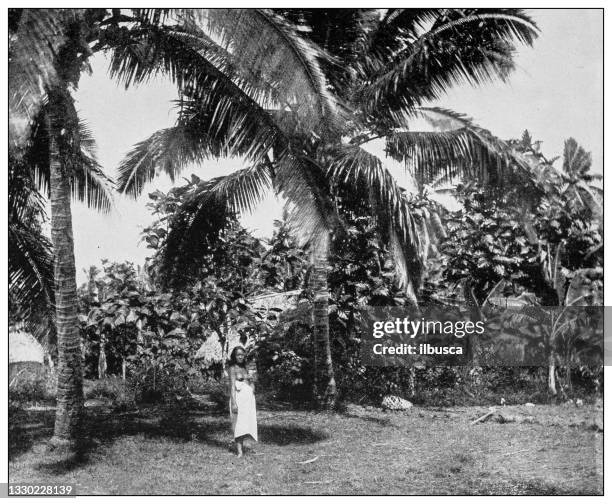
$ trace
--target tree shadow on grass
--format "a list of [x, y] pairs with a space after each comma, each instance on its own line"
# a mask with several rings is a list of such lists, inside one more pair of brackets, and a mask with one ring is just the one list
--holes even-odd
[[178, 443], [185, 442], [199, 442], [218, 448], [228, 449], [228, 443], [216, 438], [226, 431], [229, 432], [229, 421], [219, 417], [209, 416], [203, 421], [197, 422], [186, 412], [180, 410], [166, 409], [159, 409], [133, 413], [96, 413], [88, 412], [83, 427], [84, 433], [83, 440], [72, 453], [55, 455], [51, 453], [34, 467], [52, 476], [60, 476], [90, 463], [90, 456], [103, 446], [108, 446], [121, 438], [139, 436], [149, 439], [167, 440]]
[[43, 410], [30, 410], [16, 409], [11, 412], [9, 416], [9, 461], [22, 454], [31, 450], [34, 445], [45, 439], [49, 439], [52, 435], [55, 416], [55, 409]]
[[[84, 425], [84, 441], [72, 453], [46, 453], [35, 466], [37, 470], [53, 476], [62, 476], [90, 463], [90, 458], [100, 447], [110, 445], [118, 439], [125, 437], [142, 436], [146, 439], [163, 439], [178, 443], [185, 442], [202, 443], [224, 451], [233, 451], [230, 419], [224, 412], [213, 412], [202, 415], [191, 412], [167, 408], [123, 414], [112, 413], [88, 412]], [[292, 424], [286, 425], [266, 425], [260, 424], [258, 430], [260, 443], [283, 446], [291, 444], [304, 444], [315, 443], [329, 437], [324, 432]], [[51, 434], [48, 429], [43, 432], [30, 432], [30, 443], [19, 445], [19, 453], [30, 450], [35, 442], [40, 443]]]
[[390, 418], [380, 417], [375, 416], [371, 415], [360, 415], [348, 413], [343, 413], [343, 417], [344, 416], [348, 418], [352, 418], [362, 420], [369, 422], [375, 423], [383, 427], [393, 427], [394, 425]]
[[322, 431], [315, 430], [308, 427], [303, 427], [295, 425], [264, 425], [258, 427], [258, 433], [260, 442], [268, 444], [273, 444], [281, 446], [292, 444], [310, 444], [322, 441], [330, 437]]

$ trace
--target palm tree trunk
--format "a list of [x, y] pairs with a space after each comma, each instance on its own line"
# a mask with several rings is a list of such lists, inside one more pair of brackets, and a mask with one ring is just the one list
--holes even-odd
[[318, 406], [324, 409], [330, 409], [334, 407], [337, 399], [337, 392], [333, 368], [331, 352], [328, 315], [329, 295], [327, 278], [328, 270], [329, 244], [330, 238], [328, 234], [319, 239], [313, 246], [312, 258], [313, 269], [311, 277], [311, 283], [314, 299], [312, 316], [313, 316], [314, 368], [314, 395]]
[[102, 335], [100, 341], [99, 355], [98, 364], [98, 379], [105, 379], [106, 377], [107, 365], [107, 361], [105, 348], [106, 344], [104, 335]]
[[[484, 318], [479, 300], [477, 299], [473, 289], [471, 279], [467, 278], [463, 283], [464, 297], [465, 302], [470, 311], [470, 320], [475, 323], [484, 320]], [[478, 353], [478, 339], [476, 335], [472, 334], [468, 334], [466, 337], [466, 361], [468, 365], [474, 368], [479, 366]]]
[[548, 390], [551, 395], [556, 396], [557, 394], [556, 382], [555, 373], [555, 367], [554, 356], [552, 353], [549, 357], [548, 376]]
[[[106, 377], [107, 365], [106, 350], [106, 337], [103, 331], [100, 335], [98, 365], [98, 379], [105, 379]], [[95, 267], [91, 266], [88, 272], [89, 279], [88, 283], [89, 301], [95, 305], [99, 305], [99, 295], [98, 297], [99, 290], [95, 282], [96, 271]]]
[[[82, 350], [77, 318], [76, 274], [71, 213], [71, 196], [66, 155], [58, 146], [56, 134], [64, 134], [51, 126], [50, 131], [50, 182], [51, 204], [51, 234], [54, 251], [54, 269], [58, 358], [57, 373], [57, 406], [54, 433], [51, 443], [56, 446], [73, 444], [79, 437], [84, 400], [83, 399]], [[61, 101], [55, 112], [65, 110]], [[50, 103], [54, 98], [50, 92]], [[65, 96], [58, 98], [66, 100]]]
[[58, 360], [57, 371], [57, 404], [54, 434], [50, 444], [54, 446], [72, 446], [79, 441], [84, 401], [83, 395], [82, 347], [77, 318], [76, 273], [71, 211], [71, 193], [69, 181], [75, 151], [80, 148], [78, 136], [78, 119], [72, 98], [66, 88], [60, 87], [49, 91], [49, 119], [48, 123], [49, 139], [51, 218], [51, 235], [54, 253], [55, 298]]
[[[411, 309], [415, 310], [415, 313], [419, 314], [419, 306], [417, 297], [416, 292], [412, 278], [408, 274], [407, 283], [405, 288], [405, 292], [407, 300], [407, 304]], [[416, 375], [416, 368], [411, 365], [408, 371], [409, 375], [408, 377], [409, 381], [408, 386], [408, 395], [412, 400], [416, 395], [417, 384]]]

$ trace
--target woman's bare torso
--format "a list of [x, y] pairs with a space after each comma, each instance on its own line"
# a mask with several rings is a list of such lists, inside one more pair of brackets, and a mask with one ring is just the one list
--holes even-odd
[[233, 374], [234, 379], [238, 381], [244, 381], [248, 383], [252, 382], [251, 381], [251, 377], [247, 369], [243, 368], [240, 366], [233, 366], [231, 371]]

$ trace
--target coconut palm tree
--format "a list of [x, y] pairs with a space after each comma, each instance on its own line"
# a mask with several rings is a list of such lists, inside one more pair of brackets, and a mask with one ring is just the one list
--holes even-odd
[[[33, 194], [33, 182], [49, 197], [51, 205], [51, 240], [53, 255], [53, 296], [49, 287], [50, 271], [41, 266], [49, 266], [49, 243], [43, 239], [37, 240], [41, 225], [29, 228], [29, 239], [25, 242], [23, 233], [12, 233], [11, 292], [19, 304], [23, 296], [33, 292], [43, 300], [48, 319], [54, 316], [58, 351], [57, 384], [57, 413], [52, 446], [70, 446], [77, 437], [83, 404], [81, 356], [81, 343], [77, 320], [76, 278], [71, 216], [71, 195], [104, 212], [110, 210], [112, 182], [102, 171], [95, 159], [94, 143], [89, 132], [79, 119], [71, 93], [76, 84], [91, 52], [88, 42], [94, 38], [93, 26], [104, 17], [104, 10], [25, 9], [11, 10], [9, 18], [9, 97], [10, 115], [9, 142], [11, 171], [19, 174]], [[28, 217], [28, 223], [39, 222], [44, 213], [42, 206], [31, 206], [32, 199], [15, 198], [17, 205]], [[52, 304], [56, 310], [49, 316], [48, 308]], [[17, 211], [12, 224], [17, 228]], [[10, 192], [18, 191], [20, 187], [12, 187]]]
[[[25, 323], [26, 329], [45, 345], [47, 351], [50, 355], [56, 344], [53, 281], [53, 252], [51, 243], [42, 231], [48, 221], [46, 202], [49, 198], [49, 177], [50, 173], [48, 143], [48, 134], [46, 128], [45, 107], [43, 107], [30, 131], [30, 137], [24, 151], [16, 156], [14, 152], [9, 152], [9, 293], [12, 315]], [[96, 160], [95, 144], [85, 124], [81, 122], [79, 126], [81, 141], [81, 162], [70, 179], [72, 198], [102, 212], [109, 212], [112, 204], [113, 181], [105, 175]]]
[[[497, 181], [503, 170], [521, 162], [508, 146], [460, 114], [426, 105], [459, 81], [477, 84], [493, 78], [505, 79], [513, 68], [512, 58], [516, 43], [531, 44], [538, 33], [535, 24], [518, 9], [392, 9], [387, 11], [344, 9], [338, 12], [299, 9], [274, 13], [263, 10], [200, 10], [174, 12], [174, 22], [112, 54], [112, 72], [122, 72], [127, 84], [144, 81], [156, 72], [166, 72], [179, 85], [178, 120], [174, 127], [160, 131], [135, 146], [119, 167], [120, 190], [135, 196], [161, 170], [175, 178], [185, 166], [221, 156], [240, 156], [249, 166], [201, 190], [202, 204], [190, 206], [199, 216], [189, 221], [201, 223], [212, 197], [223, 197], [233, 211], [249, 211], [271, 187], [288, 200], [293, 226], [313, 252], [314, 328], [317, 394], [324, 405], [333, 404], [335, 392], [327, 323], [327, 259], [332, 233], [341, 223], [333, 204], [329, 184], [366, 182], [374, 216], [396, 255], [400, 280], [414, 300], [420, 278], [419, 237], [401, 189], [387, 170], [383, 160], [363, 147], [372, 140], [384, 138], [387, 155], [403, 162], [418, 177], [456, 173]], [[435, 131], [415, 132], [409, 127], [415, 119], [425, 119]]]
[[[13, 157], [20, 161], [28, 158], [25, 153], [44, 153], [51, 204], [51, 232], [54, 255], [55, 308], [58, 349], [58, 405], [52, 445], [72, 445], [78, 437], [83, 402], [80, 341], [76, 316], [76, 286], [70, 203], [71, 181], [78, 179], [87, 183], [71, 187], [77, 195], [104, 208], [105, 199], [97, 184], [105, 185], [106, 179], [83, 160], [83, 148], [87, 143], [82, 131], [71, 93], [77, 85], [82, 71], [87, 68], [87, 60], [96, 51], [114, 49], [112, 74], [126, 83], [138, 82], [159, 71], [166, 71], [172, 76], [180, 89], [195, 92], [214, 84], [214, 66], [209, 64], [204, 71], [185, 64], [184, 54], [191, 55], [194, 49], [188, 33], [164, 28], [168, 12], [164, 10], [133, 9], [129, 15], [118, 9], [14, 9], [9, 12], [10, 45], [9, 50], [9, 144]], [[281, 43], [290, 31], [278, 20], [258, 11], [203, 11], [213, 36], [226, 36], [231, 30], [233, 39], [244, 41], [255, 32], [269, 41], [269, 45], [250, 51], [246, 56], [261, 61], [270, 47], [276, 44], [287, 49], [280, 57], [297, 65], [298, 69], [284, 80], [282, 74], [267, 75], [278, 84], [273, 90], [265, 86], [253, 91], [281, 103], [290, 102], [300, 117], [314, 124], [334, 116], [333, 103], [323, 85], [323, 78], [312, 64], [312, 56], [299, 40], [294, 38], [295, 45]], [[142, 42], [160, 46], [162, 57], [147, 61], [144, 69], [130, 64], [130, 51]], [[176, 11], [176, 18], [187, 24], [203, 21], [201, 16], [192, 16], [184, 11]], [[46, 144], [30, 149], [36, 130], [43, 134]], [[44, 119], [43, 129], [37, 130], [35, 126], [38, 118]]]
[[[148, 34], [137, 47], [132, 45], [113, 53], [111, 72], [123, 72], [127, 84], [144, 80], [154, 72], [165, 71], [178, 83], [182, 98], [179, 103], [181, 119], [176, 127], [159, 132], [137, 146], [120, 167], [121, 188], [132, 195], [139, 194], [144, 184], [162, 168], [173, 178], [186, 164], [220, 156], [237, 155], [248, 159], [252, 166], [221, 184], [230, 189], [240, 186], [252, 196], [248, 200], [240, 196], [236, 204], [248, 207], [262, 197], [271, 183], [303, 212], [302, 227], [306, 241], [310, 241], [332, 227], [329, 201], [319, 190], [321, 174], [316, 163], [307, 156], [305, 147], [317, 138], [330, 137], [339, 139], [342, 111], [327, 87], [318, 59], [324, 57], [322, 51], [298, 35], [295, 27], [269, 11], [253, 10], [200, 10], [174, 13], [176, 24], [159, 30], [154, 39]], [[322, 325], [324, 338], [318, 338], [328, 357], [328, 375], [332, 371], [328, 332]], [[318, 296], [327, 311], [326, 273], [321, 289], [324, 294]], [[192, 44], [191, 51], [184, 51], [184, 43]], [[158, 62], [157, 68], [151, 65], [151, 61]], [[163, 36], [165, 43], [158, 43]]]

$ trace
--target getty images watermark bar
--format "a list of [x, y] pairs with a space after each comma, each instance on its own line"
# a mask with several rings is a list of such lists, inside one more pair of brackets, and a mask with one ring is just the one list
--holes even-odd
[[608, 320], [607, 329], [612, 315], [611, 309], [600, 306], [526, 306], [514, 308], [464, 309], [427, 305], [418, 308], [402, 307], [370, 307], [360, 311], [361, 355], [364, 365], [379, 366], [450, 365], [509, 366], [547, 366], [553, 358], [590, 365], [611, 364], [612, 360], [610, 341], [604, 342], [604, 318]]

